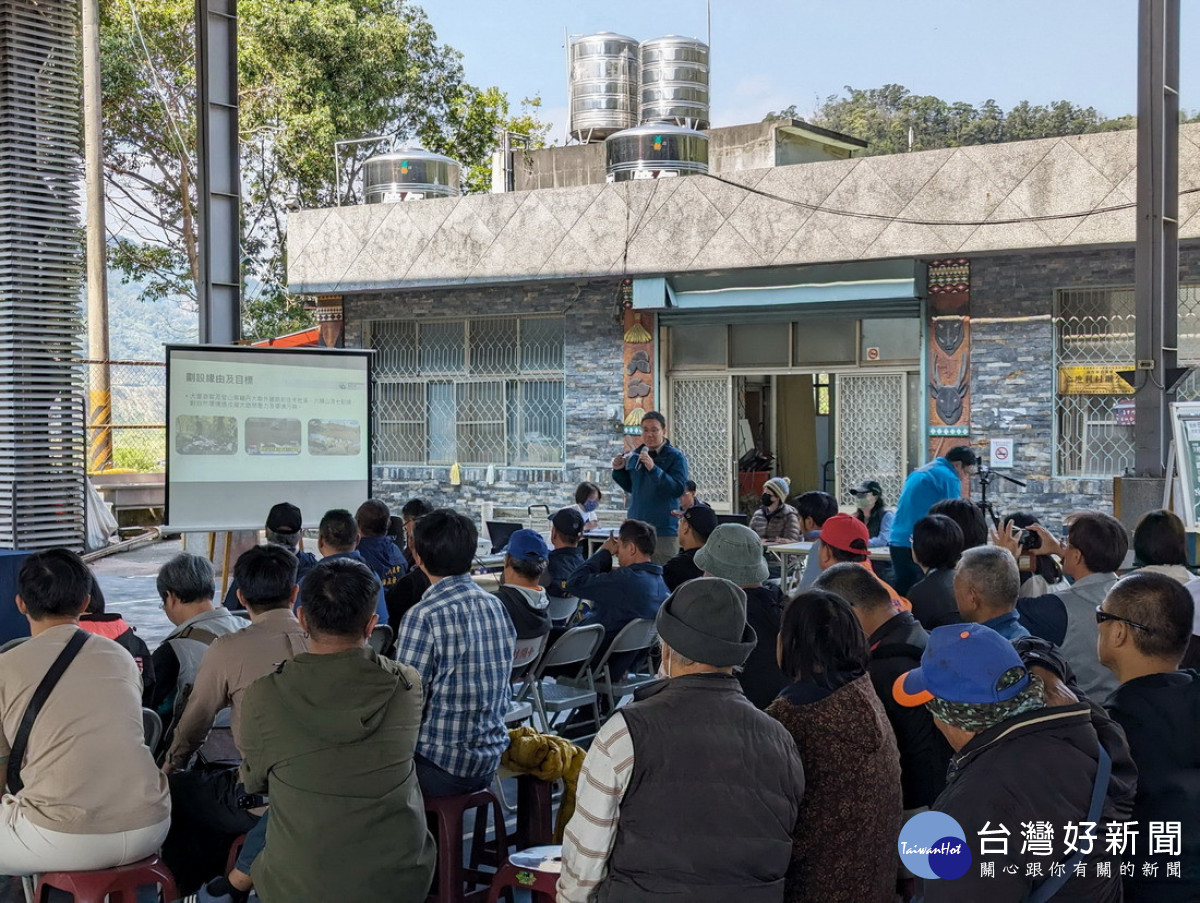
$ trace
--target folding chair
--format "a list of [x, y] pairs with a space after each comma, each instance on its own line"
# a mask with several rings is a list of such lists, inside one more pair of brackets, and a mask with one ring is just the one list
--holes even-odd
[[377, 624], [373, 629], [367, 643], [377, 654], [382, 656], [386, 655], [387, 651], [391, 646], [393, 640], [394, 634], [391, 626], [384, 624]]
[[[630, 622], [618, 632], [613, 641], [592, 670], [592, 689], [606, 694], [611, 712], [616, 706], [616, 701], [641, 687], [654, 682], [658, 679], [656, 675], [647, 673], [633, 673], [633, 669], [647, 663], [647, 656], [637, 656], [630, 664], [629, 672], [614, 681], [610, 663], [614, 656], [640, 652], [648, 653], [657, 639], [655, 621], [650, 619], [639, 619]], [[582, 687], [576, 679], [566, 681], [569, 685]]]
[[155, 710], [148, 708], [142, 708], [142, 719], [145, 744], [153, 754], [157, 749], [162, 737], [164, 728], [161, 718]]
[[[599, 725], [598, 697], [592, 682], [591, 660], [604, 638], [604, 629], [600, 624], [574, 627], [562, 634], [537, 663], [517, 696], [518, 701], [532, 701], [541, 721], [543, 732], [552, 733], [553, 726], [547, 713], [569, 713], [588, 705], [592, 706], [597, 730]], [[578, 664], [576, 679], [583, 682], [583, 686], [576, 687], [561, 683], [547, 683], [545, 673], [549, 667], [565, 667]]]
[[[548, 636], [544, 635], [533, 639], [517, 640], [514, 651], [512, 681], [523, 686], [529, 677], [546, 646]], [[531, 702], [514, 699], [510, 700], [509, 709], [504, 718], [505, 726], [518, 723], [532, 716], [533, 708]]]
[[550, 596], [547, 612], [552, 622], [559, 624], [565, 624], [577, 610], [581, 600], [576, 596], [558, 597]]

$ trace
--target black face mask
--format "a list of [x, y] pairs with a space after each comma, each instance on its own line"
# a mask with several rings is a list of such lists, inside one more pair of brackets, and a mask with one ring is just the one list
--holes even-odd
[[761, 498], [761, 502], [763, 507], [769, 507], [774, 499], [773, 495], [768, 493], [764, 493]]

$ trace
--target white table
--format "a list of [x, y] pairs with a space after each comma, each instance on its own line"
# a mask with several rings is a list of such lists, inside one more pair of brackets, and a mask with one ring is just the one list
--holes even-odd
[[[786, 595], [790, 595], [798, 587], [805, 560], [813, 545], [812, 541], [801, 541], [790, 543], [767, 545], [766, 549], [778, 558], [781, 564], [781, 587]], [[891, 562], [890, 553], [886, 547], [869, 549], [868, 556], [871, 561]]]

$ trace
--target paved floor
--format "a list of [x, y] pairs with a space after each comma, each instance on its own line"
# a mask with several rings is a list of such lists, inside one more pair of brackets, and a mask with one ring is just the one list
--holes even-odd
[[[105, 596], [107, 610], [121, 614], [153, 651], [173, 627], [162, 611], [161, 602], [156, 589], [156, 575], [161, 566], [182, 550], [180, 540], [167, 540], [142, 546], [93, 561], [90, 566], [95, 574]], [[218, 574], [218, 589], [221, 580]]]

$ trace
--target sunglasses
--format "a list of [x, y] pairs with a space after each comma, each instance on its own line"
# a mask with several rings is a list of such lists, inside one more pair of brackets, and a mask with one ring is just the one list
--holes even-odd
[[1105, 611], [1098, 605], [1095, 610], [1096, 621], [1098, 625], [1108, 621], [1115, 621], [1120, 622], [1149, 633], [1153, 633], [1152, 629], [1142, 624], [1114, 614]]

